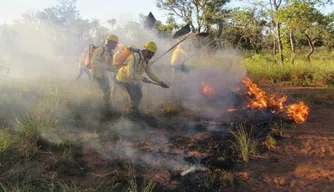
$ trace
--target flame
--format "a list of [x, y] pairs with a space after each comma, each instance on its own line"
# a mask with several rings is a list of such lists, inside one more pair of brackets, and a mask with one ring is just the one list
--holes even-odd
[[284, 103], [286, 102], [287, 98], [286, 96], [281, 96], [278, 94], [274, 94], [267, 96], [266, 92], [260, 88], [247, 77], [243, 80], [243, 82], [249, 90], [247, 91], [248, 95], [255, 97], [249, 101], [247, 105], [247, 107], [249, 107], [253, 109], [258, 109], [262, 110], [267, 109], [269, 108], [273, 113], [277, 113], [281, 111], [284, 107]]
[[290, 119], [293, 120], [298, 123], [302, 123], [305, 122], [309, 114], [309, 108], [302, 100], [301, 102], [294, 104], [289, 105], [286, 107], [287, 111], [287, 114]]
[[267, 98], [266, 93], [255, 84], [248, 78], [246, 77], [243, 81], [243, 82], [249, 90], [247, 91], [248, 95], [253, 95], [256, 97], [250, 101], [247, 105], [247, 107], [249, 107], [253, 109], [263, 109], [267, 108]]
[[202, 90], [205, 95], [208, 95], [213, 96], [214, 94], [214, 89], [210, 87], [207, 83], [203, 82], [202, 83]]
[[252, 81], [252, 80], [247, 77], [243, 80], [243, 82], [248, 89], [247, 94], [252, 97], [247, 104], [247, 108], [248, 107], [252, 109], [258, 109], [262, 110], [269, 109], [272, 113], [276, 113], [285, 112], [288, 116], [289, 119], [293, 120], [298, 123], [302, 123], [305, 122], [309, 114], [309, 108], [304, 102], [300, 102], [295, 104], [285, 105], [284, 104], [287, 100], [287, 96], [283, 96], [278, 94], [272, 94], [268, 96], [265, 91], [260, 88], [255, 84]]

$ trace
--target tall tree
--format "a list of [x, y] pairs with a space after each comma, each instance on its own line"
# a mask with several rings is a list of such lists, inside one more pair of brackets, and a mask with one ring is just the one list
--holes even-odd
[[234, 34], [239, 36], [238, 45], [239, 46], [249, 49], [253, 49], [257, 54], [262, 49], [263, 41], [263, 32], [265, 28], [267, 22], [265, 20], [266, 14], [259, 6], [253, 5], [255, 6], [244, 9], [240, 9], [238, 8], [233, 10], [230, 14], [230, 24], [227, 31]]
[[[309, 45], [310, 50], [306, 57], [310, 62], [310, 57], [314, 51], [314, 47], [315, 43], [321, 40], [324, 33], [326, 33], [326, 27], [327, 25], [325, 17], [322, 13], [315, 8], [315, 2], [311, 2], [303, 0], [291, 0], [286, 7], [283, 8], [278, 12], [277, 17], [288, 29], [290, 32], [290, 38], [291, 36], [291, 31], [295, 31], [300, 33], [306, 38]], [[290, 39], [291, 42], [295, 39]], [[294, 48], [294, 46], [291, 47]]]
[[279, 10], [280, 6], [281, 7], [283, 0], [270, 0], [270, 4], [272, 7], [274, 19], [273, 21], [276, 28], [276, 35], [278, 48], [279, 52], [279, 56], [281, 64], [285, 63], [284, 62], [283, 48], [281, 34], [281, 24], [279, 20], [275, 18], [276, 15]]
[[224, 18], [225, 11], [224, 6], [231, 0], [156, 0], [157, 4], [156, 4], [158, 8], [168, 11], [171, 17], [175, 19], [180, 18], [186, 23], [190, 23], [193, 31], [198, 32], [210, 32], [212, 25], [217, 24], [219, 25]]

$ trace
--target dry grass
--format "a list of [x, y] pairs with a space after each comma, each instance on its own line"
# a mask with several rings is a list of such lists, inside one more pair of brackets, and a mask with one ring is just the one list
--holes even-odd
[[176, 116], [180, 114], [184, 109], [184, 108], [181, 101], [179, 100], [170, 100], [166, 102], [165, 102], [162, 107], [161, 112], [163, 116], [168, 117]]

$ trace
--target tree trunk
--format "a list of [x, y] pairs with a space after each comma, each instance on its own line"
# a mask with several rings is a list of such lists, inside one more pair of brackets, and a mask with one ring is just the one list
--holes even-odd
[[277, 40], [279, 53], [280, 61], [282, 65], [284, 64], [283, 49], [283, 47], [281, 39], [280, 27], [280, 23], [278, 21], [276, 24], [277, 36]]
[[[276, 53], [277, 49], [276, 37], [275, 33], [274, 33], [273, 38], [273, 54], [275, 58], [277, 57], [275, 57], [277, 53], [277, 51]], [[275, 22], [273, 20], [271, 23], [272, 31], [274, 32], [275, 26]], [[276, 59], [275, 60], [276, 63]]]
[[273, 43], [273, 54], [275, 57], [277, 53], [276, 50], [277, 50], [276, 43], [276, 38], [275, 36]]
[[293, 29], [290, 29], [290, 36], [291, 52], [292, 52], [291, 55], [291, 64], [294, 65], [296, 51], [295, 42], [295, 38]]
[[[277, 26], [275, 26], [276, 28], [277, 44], [279, 52], [280, 60], [280, 61], [282, 65], [284, 64], [283, 47], [281, 39], [280, 26], [280, 22], [278, 21], [274, 22], [272, 22]], [[280, 6], [281, 6], [282, 0], [270, 0], [270, 3], [273, 7], [274, 5], [275, 13], [279, 12], [278, 11]], [[275, 21], [275, 16], [273, 13], [272, 17], [273, 21]]]
[[314, 45], [310, 37], [306, 34], [305, 33], [306, 38], [307, 38], [310, 50], [310, 51], [307, 56], [307, 61], [311, 62], [309, 61], [311, 61], [310, 56], [313, 54], [314, 50]]

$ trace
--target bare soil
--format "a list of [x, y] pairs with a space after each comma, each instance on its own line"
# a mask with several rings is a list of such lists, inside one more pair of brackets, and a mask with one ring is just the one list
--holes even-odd
[[297, 125], [286, 130], [285, 135], [278, 143], [278, 145], [273, 147], [268, 151], [260, 155], [252, 156], [249, 163], [240, 165], [236, 174], [240, 185], [237, 191], [330, 191], [334, 191], [334, 109], [333, 104], [334, 92], [332, 89], [328, 90], [325, 89], [289, 88], [284, 90], [287, 94], [295, 98], [302, 97], [308, 97], [311, 111], [311, 113], [306, 123]]

